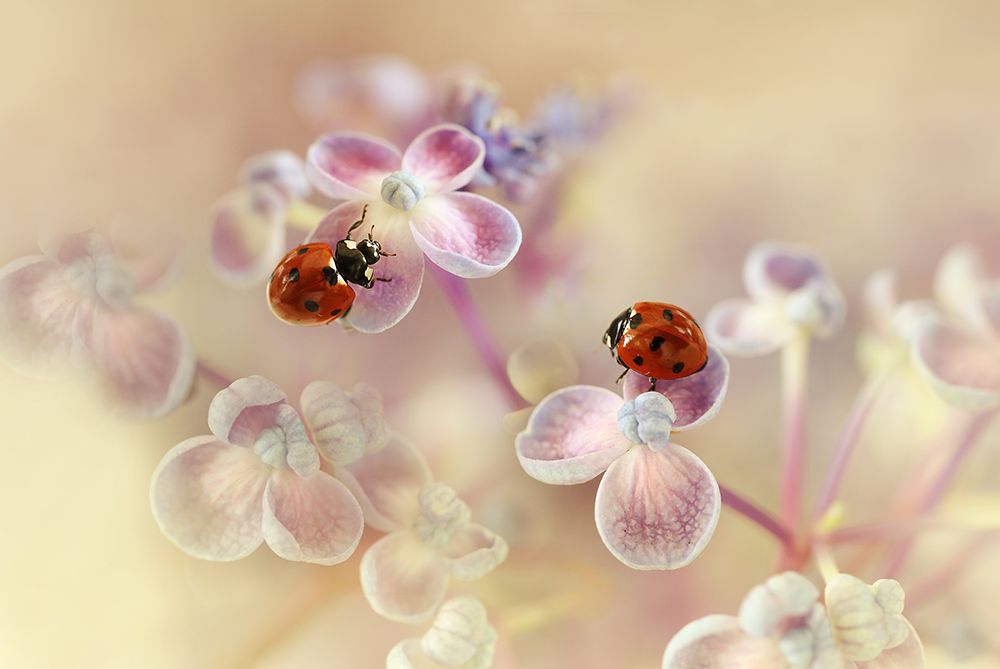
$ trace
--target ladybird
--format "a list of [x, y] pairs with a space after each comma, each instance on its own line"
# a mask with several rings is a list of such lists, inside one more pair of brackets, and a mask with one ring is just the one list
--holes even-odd
[[708, 348], [706, 339], [698, 323], [688, 311], [674, 305], [656, 302], [638, 302], [615, 317], [604, 336], [603, 340], [619, 364], [626, 368], [619, 380], [630, 370], [649, 377], [651, 389], [657, 380], [677, 379], [692, 375], [704, 369], [708, 361]]
[[301, 245], [288, 252], [277, 265], [270, 278], [267, 289], [268, 302], [273, 313], [281, 320], [294, 325], [312, 326], [326, 324], [346, 315], [355, 300], [356, 294], [352, 284], [371, 289], [377, 281], [390, 281], [391, 279], [375, 278], [372, 266], [385, 256], [396, 255], [384, 251], [379, 242], [373, 239], [374, 227], [369, 231], [368, 238], [358, 241], [352, 240], [352, 232], [363, 224], [367, 211], [366, 205], [360, 219], [352, 224], [345, 238], [339, 241], [334, 248], [323, 242], [314, 242]]

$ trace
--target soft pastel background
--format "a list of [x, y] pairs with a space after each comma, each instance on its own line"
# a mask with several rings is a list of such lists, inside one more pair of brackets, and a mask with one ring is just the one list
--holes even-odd
[[[810, 244], [827, 260], [849, 298], [850, 318], [839, 338], [816, 345], [812, 369], [810, 473], [813, 491], [860, 379], [853, 348], [863, 320], [857, 297], [863, 278], [878, 267], [897, 267], [909, 296], [928, 293], [934, 264], [948, 244], [966, 238], [1000, 262], [1000, 41], [1000, 6], [986, 2], [506, 2], [502, 3], [414, 2], [10, 2], [0, 23], [0, 213], [0, 262], [33, 252], [37, 229], [65, 223], [105, 225], [119, 215], [180, 232], [190, 253], [181, 283], [153, 301], [183, 322], [200, 356], [233, 377], [262, 372], [295, 393], [309, 380], [370, 381], [384, 390], [393, 427], [431, 455], [438, 477], [466, 493], [476, 516], [509, 538], [509, 562], [470, 589], [484, 598], [502, 637], [496, 667], [507, 669], [653, 668], [677, 627], [708, 612], [734, 612], [742, 595], [770, 572], [774, 551], [769, 539], [727, 511], [709, 548], [691, 568], [672, 573], [632, 572], [606, 553], [592, 524], [593, 485], [565, 489], [543, 486], [522, 474], [499, 419], [506, 410], [435, 285], [429, 281], [413, 313], [389, 334], [370, 336], [287, 328], [268, 315], [260, 289], [238, 290], [221, 283], [208, 267], [206, 210], [234, 184], [240, 161], [270, 147], [303, 151], [317, 132], [292, 106], [295, 76], [309, 60], [391, 52], [433, 73], [455, 64], [478, 64], [502, 85], [506, 102], [528, 114], [534, 99], [565, 80], [598, 85], [613, 74], [631, 81], [640, 102], [590, 156], [572, 184], [560, 224], [567, 240], [564, 277], [539, 303], [523, 304], [516, 268], [472, 287], [506, 351], [537, 335], [557, 336], [574, 349], [587, 382], [609, 385], [618, 372], [598, 343], [608, 320], [636, 297], [673, 301], [702, 314], [718, 299], [742, 292], [738, 267], [749, 245], [771, 237]], [[265, 550], [236, 564], [210, 564], [187, 558], [160, 535], [148, 511], [148, 477], [164, 451], [187, 436], [205, 432], [205, 409], [216, 388], [199, 379], [188, 403], [164, 421], [122, 424], [80, 384], [26, 379], [0, 366], [0, 529], [0, 667], [298, 668], [379, 668], [393, 642], [422, 631], [379, 619], [359, 595], [356, 557], [333, 569], [283, 562]], [[774, 508], [778, 467], [777, 359], [735, 361], [729, 399], [715, 422], [678, 440], [702, 456], [724, 483]], [[925, 639], [980, 664], [932, 666], [1000, 666], [999, 546], [987, 543], [940, 594], [911, 614]], [[930, 398], [881, 405], [845, 488], [848, 521], [873, 520], [917, 452], [947, 433], [952, 418]], [[971, 509], [994, 524], [1000, 444], [995, 429], [962, 471], [962, 492], [979, 494]], [[908, 587], [943, 565], [967, 539], [946, 533], [924, 543], [900, 579]]]

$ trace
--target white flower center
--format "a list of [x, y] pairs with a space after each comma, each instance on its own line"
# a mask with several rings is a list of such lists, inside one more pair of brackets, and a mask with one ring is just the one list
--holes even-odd
[[397, 209], [408, 211], [414, 207], [423, 197], [425, 193], [425, 187], [417, 177], [406, 171], [401, 170], [392, 173], [382, 181], [380, 193], [384, 202]]
[[258, 434], [253, 446], [253, 450], [264, 463], [274, 468], [283, 468], [287, 466], [287, 459], [286, 436], [284, 430], [277, 426], [264, 429]]
[[422, 489], [419, 494], [419, 511], [412, 528], [421, 541], [432, 547], [439, 548], [448, 544], [457, 532], [468, 524], [471, 514], [468, 505], [458, 497], [453, 489], [443, 483], [433, 483]]
[[658, 392], [651, 391], [642, 394], [631, 400], [626, 400], [618, 412], [618, 426], [622, 433], [632, 442], [638, 444], [646, 444], [654, 448], [661, 448], [668, 445], [672, 426], [676, 420], [676, 412], [670, 400]]

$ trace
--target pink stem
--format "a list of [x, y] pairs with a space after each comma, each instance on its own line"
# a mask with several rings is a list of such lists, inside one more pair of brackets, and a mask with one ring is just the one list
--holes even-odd
[[742, 497], [730, 489], [720, 484], [719, 487], [721, 495], [722, 504], [743, 516], [776, 538], [787, 550], [791, 550], [793, 545], [793, 538], [791, 532], [778, 520], [752, 502]]
[[838, 443], [830, 464], [827, 477], [821, 489], [813, 516], [818, 521], [828, 510], [835, 500], [849, 462], [855, 450], [867, 418], [884, 384], [886, 376], [882, 373], [869, 378], [861, 390], [852, 407], [851, 411], [840, 435]]
[[203, 360], [199, 359], [196, 365], [196, 371], [198, 375], [202, 377], [207, 381], [222, 388], [225, 388], [232, 384], [233, 381], [215, 369]]
[[496, 384], [512, 408], [524, 406], [525, 402], [511, 385], [506, 369], [505, 359], [478, 311], [473, 301], [465, 280], [449, 273], [429, 261], [426, 266], [434, 276], [460, 320], [473, 345]]
[[796, 529], [800, 522], [804, 464], [806, 407], [805, 406], [805, 390], [809, 340], [805, 333], [799, 333], [783, 348], [781, 364], [784, 435], [784, 463], [781, 487], [782, 492], [780, 517], [785, 527]]

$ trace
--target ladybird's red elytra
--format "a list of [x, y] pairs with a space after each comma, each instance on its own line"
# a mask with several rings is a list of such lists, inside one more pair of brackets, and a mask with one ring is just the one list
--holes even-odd
[[355, 298], [355, 291], [337, 269], [333, 252], [328, 244], [316, 242], [299, 246], [288, 252], [276, 267], [268, 284], [267, 294], [271, 310], [281, 320], [291, 324], [309, 326], [322, 325], [342, 317], [350, 308]]
[[621, 312], [612, 322], [604, 336], [604, 342], [622, 366], [649, 378], [652, 386], [656, 380], [668, 380], [681, 378], [692, 375], [705, 367], [708, 361], [708, 347], [706, 339], [698, 323], [690, 313], [675, 305], [656, 302], [639, 302]]

